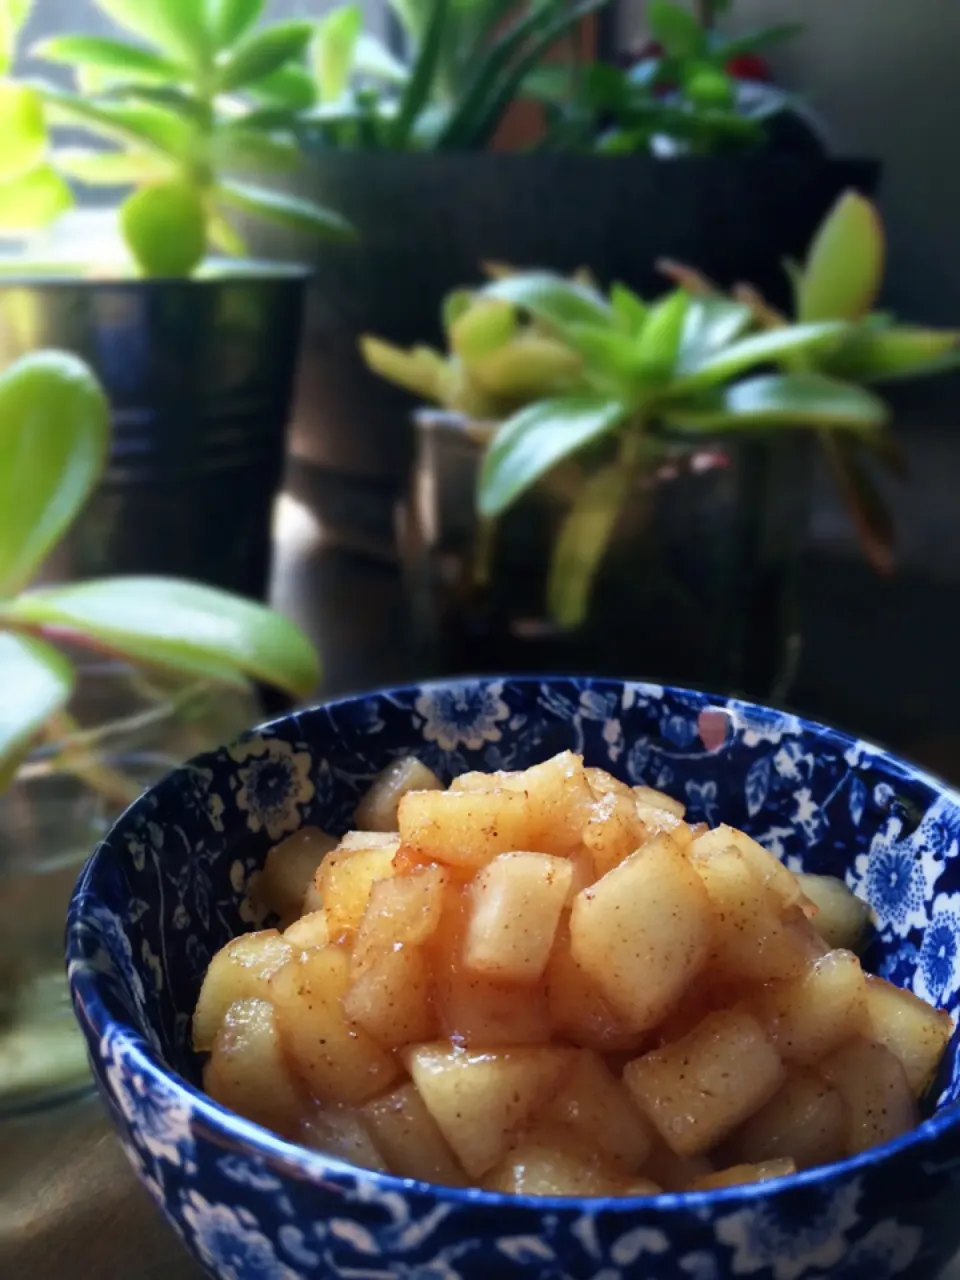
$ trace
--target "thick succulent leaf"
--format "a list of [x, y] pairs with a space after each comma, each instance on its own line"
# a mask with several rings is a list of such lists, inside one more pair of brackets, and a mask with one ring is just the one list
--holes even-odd
[[338, 214], [304, 198], [235, 181], [224, 181], [217, 186], [217, 193], [223, 203], [244, 212], [273, 221], [327, 240], [346, 242], [356, 240], [355, 228]]
[[41, 163], [47, 150], [48, 138], [42, 99], [36, 90], [30, 86], [0, 79], [0, 138], [4, 139], [0, 152], [0, 184], [19, 178]]
[[70, 661], [55, 648], [36, 637], [0, 631], [0, 669], [4, 673], [0, 685], [0, 789], [7, 784], [13, 772], [48, 719], [69, 701], [76, 675]]
[[305, 51], [314, 33], [314, 25], [307, 21], [290, 20], [253, 33], [235, 47], [219, 65], [217, 84], [220, 92], [230, 92], [262, 80], [298, 57]]
[[880, 573], [889, 574], [895, 568], [895, 527], [892, 514], [873, 478], [856, 440], [823, 430], [820, 437], [842, 498], [847, 508], [866, 556], [874, 568]]
[[842, 320], [817, 324], [797, 325], [774, 329], [753, 335], [725, 346], [693, 365], [678, 383], [678, 390], [691, 392], [717, 385], [763, 364], [772, 364], [820, 355], [838, 347], [849, 332], [849, 326]]
[[547, 609], [553, 621], [562, 628], [572, 629], [582, 624], [587, 614], [593, 582], [608, 546], [630, 483], [630, 472], [622, 466], [613, 465], [595, 472], [584, 484], [562, 525], [554, 546], [547, 584]]
[[856, 320], [868, 313], [878, 294], [883, 278], [885, 247], [883, 227], [877, 211], [871, 202], [855, 192], [848, 192], [839, 200], [818, 231], [796, 287], [796, 313], [798, 321], [806, 323], [835, 319]]
[[890, 412], [881, 399], [865, 389], [814, 373], [755, 376], [698, 400], [663, 408], [663, 417], [669, 425], [684, 429], [703, 431], [747, 430], [774, 427], [827, 427], [865, 434], [875, 433], [886, 424]]
[[696, 18], [688, 9], [670, 0], [649, 0], [646, 9], [647, 24], [654, 39], [658, 41], [670, 56], [684, 59], [693, 58], [703, 53], [706, 46], [706, 35]]
[[516, 310], [509, 302], [499, 299], [482, 296], [472, 299], [449, 327], [449, 342], [451, 350], [458, 356], [465, 360], [483, 356], [511, 341], [517, 333], [518, 325]]
[[311, 58], [315, 76], [319, 87], [320, 102], [334, 102], [340, 99], [348, 88], [354, 67], [356, 50], [363, 24], [363, 12], [358, 4], [346, 4], [331, 10], [317, 23]]
[[195, 126], [175, 110], [151, 102], [95, 102], [83, 96], [45, 86], [44, 97], [58, 123], [81, 124], [111, 141], [144, 146], [177, 160], [187, 160], [193, 153], [196, 136]]
[[55, 37], [42, 42], [35, 49], [36, 55], [49, 61], [80, 68], [91, 68], [112, 73], [124, 80], [143, 78], [161, 83], [181, 80], [185, 74], [183, 64], [144, 48], [114, 39], [80, 35], [68, 35]]
[[945, 371], [960, 365], [960, 331], [932, 330], [906, 326], [897, 326], [868, 332], [858, 332], [829, 360], [829, 370], [838, 376], [865, 382], [877, 382], [907, 378]]
[[356, 44], [354, 59], [356, 70], [370, 77], [395, 85], [404, 85], [410, 76], [409, 68], [391, 53], [385, 44], [374, 36], [361, 31]]
[[629, 288], [619, 283], [615, 283], [610, 290], [609, 298], [614, 322], [618, 329], [631, 338], [638, 338], [647, 319], [648, 308], [642, 299]]
[[0, 76], [7, 75], [15, 57], [20, 33], [33, 7], [34, 0], [0, 0]]
[[[17, 178], [0, 184], [0, 232], [17, 236], [30, 234], [49, 226], [73, 206], [74, 197], [66, 181], [49, 165], [40, 165]], [[23, 262], [17, 259], [22, 274]]]
[[485, 516], [497, 516], [562, 460], [613, 431], [622, 424], [628, 411], [618, 400], [598, 395], [576, 395], [543, 400], [526, 407], [500, 426], [484, 457], [481, 469], [478, 495], [480, 513]]
[[23, 358], [0, 374], [0, 594], [10, 594], [25, 585], [80, 511], [101, 474], [106, 459], [109, 431], [109, 410], [105, 396], [89, 368], [76, 357], [60, 352], [37, 352]]
[[198, 0], [204, 10], [204, 20], [214, 51], [218, 52], [232, 45], [242, 37], [254, 26], [264, 10], [266, 0]]
[[62, 148], [53, 153], [53, 163], [58, 172], [93, 186], [122, 186], [155, 182], [171, 177], [174, 163], [154, 153], [132, 150], [97, 151], [80, 148]]
[[564, 329], [564, 338], [583, 359], [584, 374], [599, 390], [629, 393], [642, 381], [642, 364], [636, 339], [614, 329], [602, 329], [596, 326], [576, 324]]
[[688, 294], [681, 290], [676, 290], [657, 301], [650, 309], [637, 346], [639, 364], [645, 378], [652, 383], [664, 382], [674, 374], [691, 301]]
[[698, 367], [706, 361], [715, 357], [732, 343], [736, 342], [751, 326], [753, 318], [750, 308], [744, 304], [721, 297], [693, 296], [686, 314], [677, 362], [677, 372], [681, 375]]
[[320, 675], [319, 659], [312, 643], [294, 623], [257, 602], [192, 582], [166, 578], [122, 577], [38, 590], [21, 595], [0, 613], [35, 627], [76, 634], [128, 659], [184, 673], [236, 681], [247, 676], [301, 697], [314, 691]]
[[265, 173], [293, 172], [300, 162], [300, 149], [291, 136], [278, 133], [270, 133], [236, 127], [216, 129], [211, 140], [213, 162], [218, 170], [239, 172], [244, 170]]
[[[269, 104], [269, 109], [251, 112], [244, 115], [244, 126], [273, 128], [286, 126], [294, 122], [292, 114], [314, 106], [317, 101], [317, 88], [314, 77], [307, 68], [296, 63], [289, 63], [254, 84], [247, 86], [247, 92], [262, 102]], [[285, 112], [278, 111], [273, 108], [285, 108]]]
[[360, 337], [359, 345], [364, 361], [372, 372], [419, 397], [431, 401], [440, 400], [448, 366], [439, 353], [426, 347], [417, 347], [407, 351], [369, 335]]
[[95, 0], [96, 6], [122, 28], [176, 58], [186, 60], [194, 66], [203, 66], [209, 54], [209, 43], [202, 0]]
[[528, 331], [508, 343], [462, 362], [468, 379], [487, 394], [513, 405], [572, 390], [580, 382], [581, 358], [569, 346], [543, 334]]
[[542, 322], [561, 329], [572, 324], [589, 324], [607, 326], [612, 320], [612, 309], [603, 297], [594, 290], [549, 272], [524, 272], [503, 277], [484, 287], [483, 295], [505, 300], [525, 310]]

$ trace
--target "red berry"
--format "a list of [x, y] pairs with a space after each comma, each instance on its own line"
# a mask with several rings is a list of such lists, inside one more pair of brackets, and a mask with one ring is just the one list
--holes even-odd
[[726, 65], [726, 72], [735, 79], [768, 83], [773, 81], [773, 75], [770, 67], [766, 60], [757, 54], [744, 54], [730, 60]]

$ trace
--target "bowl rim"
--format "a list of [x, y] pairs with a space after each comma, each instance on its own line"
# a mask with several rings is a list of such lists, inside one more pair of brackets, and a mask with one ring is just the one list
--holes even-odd
[[[848, 1158], [764, 1181], [696, 1191], [663, 1192], [646, 1196], [537, 1196], [489, 1191], [476, 1187], [455, 1187], [364, 1168], [285, 1139], [219, 1104], [169, 1066], [139, 1028], [109, 1012], [100, 993], [104, 971], [84, 955], [83, 935], [92, 929], [84, 911], [88, 903], [101, 901], [91, 885], [110, 848], [111, 838], [168, 782], [170, 774], [157, 782], [120, 814], [86, 863], [72, 895], [68, 914], [66, 956], [71, 998], [92, 1058], [98, 1056], [95, 1047], [109, 1032], [123, 1039], [123, 1069], [142, 1072], [149, 1084], [186, 1105], [193, 1133], [206, 1131], [242, 1145], [243, 1153], [266, 1160], [275, 1173], [293, 1173], [315, 1185], [340, 1178], [361, 1180], [385, 1193], [410, 1191], [452, 1205], [546, 1212], [551, 1210], [617, 1214], [651, 1208], [662, 1211], [701, 1211], [712, 1206], [742, 1206], [797, 1188], [804, 1189], [859, 1172], [930, 1144], [951, 1130], [960, 1129], [960, 1102], [946, 1104], [906, 1133]], [[386, 697], [507, 682], [514, 685], [569, 684], [586, 688], [627, 687], [658, 697], [668, 694], [701, 703], [704, 709], [759, 711], [790, 721], [799, 730], [844, 751], [856, 747], [910, 780], [927, 787], [960, 808], [960, 790], [935, 774], [870, 741], [791, 711], [739, 698], [650, 681], [575, 674], [519, 675], [495, 673], [408, 682], [326, 699], [250, 727], [247, 734], [262, 734], [310, 715]], [[184, 764], [202, 767], [217, 754], [207, 751]]]

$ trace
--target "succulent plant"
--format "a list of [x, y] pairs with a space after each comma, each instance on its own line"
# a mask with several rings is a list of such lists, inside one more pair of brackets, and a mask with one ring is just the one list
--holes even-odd
[[250, 678], [302, 697], [314, 689], [320, 674], [315, 647], [293, 623], [258, 603], [189, 581], [148, 577], [117, 577], [53, 586], [30, 586], [41, 564], [71, 527], [101, 475], [107, 458], [109, 415], [105, 395], [91, 372], [77, 357], [57, 352], [41, 352], [25, 357], [0, 374], [0, 663], [5, 681], [0, 707], [0, 784], [6, 783], [34, 742], [46, 733], [63, 734], [65, 709], [77, 678], [74, 664], [61, 647], [65, 642], [179, 675], [243, 686]]
[[832, 456], [875, 564], [884, 564], [880, 498], [870, 484], [867, 458], [896, 458], [887, 405], [870, 387], [879, 380], [930, 373], [958, 363], [960, 333], [899, 326], [888, 316], [870, 312], [883, 273], [882, 229], [876, 209], [852, 192], [841, 199], [823, 224], [803, 268], [792, 267], [797, 301], [795, 320], [780, 316], [746, 285], [727, 296], [692, 269], [663, 263], [679, 286], [651, 303], [619, 283], [604, 292], [587, 278], [568, 280], [546, 271], [505, 274], [475, 291], [458, 291], [447, 300], [444, 317], [449, 353], [418, 347], [407, 353], [369, 336], [360, 340], [368, 367], [420, 397], [497, 426], [488, 429], [477, 498], [479, 516], [493, 521], [564, 461], [580, 465], [580, 481], [558, 537], [546, 592], [554, 621], [572, 629], [584, 620], [594, 579], [621, 510], [643, 470], [652, 468], [681, 439], [693, 445], [705, 437], [762, 432], [771, 435], [798, 428], [816, 432]]
[[[43, 79], [17, 81], [9, 78], [17, 35], [30, 10], [30, 0], [6, 0], [0, 48], [0, 150], [0, 232], [25, 236], [45, 227], [72, 208], [71, 182], [136, 189], [120, 209], [120, 229], [136, 264], [146, 275], [187, 276], [201, 263], [209, 247], [240, 256], [246, 248], [233, 220], [237, 213], [274, 220], [325, 238], [348, 239], [353, 231], [340, 216], [304, 199], [230, 176], [244, 167], [282, 171], [297, 167], [299, 146], [286, 115], [271, 115], [251, 89], [284, 71], [312, 41], [315, 26], [309, 21], [289, 21], [255, 29], [265, 0], [95, 0], [96, 6], [132, 39], [67, 34], [48, 39], [32, 52], [49, 63], [67, 66], [75, 73], [76, 89], [61, 88]], [[48, 132], [51, 125], [79, 126], [110, 147], [58, 147]]]

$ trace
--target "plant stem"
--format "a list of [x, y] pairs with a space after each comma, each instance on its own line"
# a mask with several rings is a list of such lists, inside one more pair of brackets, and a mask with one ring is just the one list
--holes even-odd
[[45, 725], [44, 735], [48, 741], [61, 744], [61, 749], [53, 763], [80, 780], [112, 804], [118, 804], [125, 807], [138, 798], [143, 789], [139, 783], [122, 772], [100, 762], [96, 757], [77, 745], [77, 740], [82, 737], [79, 725], [68, 713], [61, 711], [52, 715]]
[[714, 5], [713, 0], [694, 0], [694, 12], [699, 25], [705, 30], [710, 30], [714, 27], [715, 18]]

